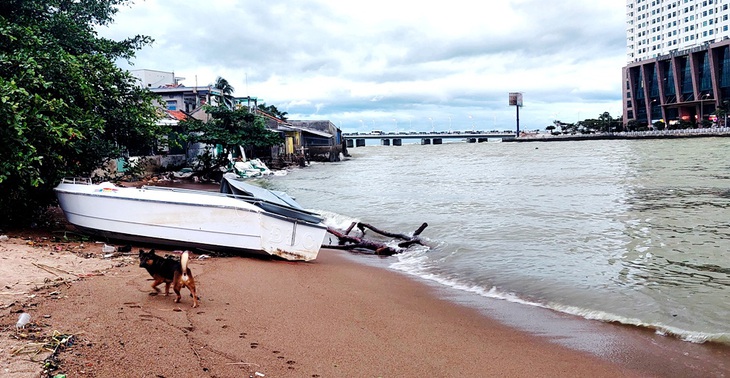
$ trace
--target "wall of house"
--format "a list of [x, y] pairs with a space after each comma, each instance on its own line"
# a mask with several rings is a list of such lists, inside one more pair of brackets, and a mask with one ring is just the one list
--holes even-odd
[[145, 88], [157, 88], [164, 85], [171, 84], [175, 84], [174, 73], [172, 72], [168, 72], [152, 70], [142, 69], [140, 70], [133, 70], [129, 71], [132, 75], [139, 80], [141, 86]]

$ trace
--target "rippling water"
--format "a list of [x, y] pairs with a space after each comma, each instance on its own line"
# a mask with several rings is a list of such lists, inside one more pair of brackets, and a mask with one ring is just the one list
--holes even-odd
[[307, 207], [328, 213], [329, 220], [344, 229], [353, 218], [395, 232], [411, 233], [423, 222], [430, 223], [423, 235], [429, 239], [430, 248], [415, 248], [389, 260], [392, 267], [457, 289], [596, 319], [619, 322], [651, 328], [694, 342], [711, 340], [730, 344], [730, 254], [730, 138], [635, 141], [590, 141], [542, 143], [503, 143], [379, 146], [350, 149], [353, 158], [339, 163], [317, 164], [265, 182], [266, 186], [288, 191]]

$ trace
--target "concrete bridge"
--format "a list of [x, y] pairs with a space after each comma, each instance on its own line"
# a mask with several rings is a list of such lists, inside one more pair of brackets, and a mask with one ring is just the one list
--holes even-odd
[[454, 132], [416, 132], [384, 133], [380, 132], [368, 133], [343, 133], [342, 137], [345, 141], [348, 148], [365, 146], [365, 141], [369, 139], [374, 140], [380, 139], [382, 145], [388, 145], [401, 146], [404, 139], [420, 139], [422, 145], [438, 144], [442, 144], [444, 140], [463, 140], [470, 143], [476, 143], [487, 142], [493, 140], [510, 140], [515, 138], [515, 132], [482, 132], [478, 131], [474, 132], [466, 132], [456, 131]]

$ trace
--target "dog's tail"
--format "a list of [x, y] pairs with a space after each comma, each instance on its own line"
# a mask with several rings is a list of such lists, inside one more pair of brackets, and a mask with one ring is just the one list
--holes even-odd
[[182, 277], [183, 282], [187, 282], [188, 280], [187, 269], [188, 271], [187, 266], [189, 258], [189, 250], [188, 252], [187, 250], [182, 253], [181, 257]]

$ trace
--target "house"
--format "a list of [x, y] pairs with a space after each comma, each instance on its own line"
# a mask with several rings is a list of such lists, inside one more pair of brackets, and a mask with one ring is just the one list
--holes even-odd
[[342, 134], [341, 130], [328, 120], [288, 120], [290, 128], [301, 132], [301, 145], [305, 150], [310, 160], [335, 162], [340, 160], [340, 154], [347, 155], [346, 147], [343, 143]]
[[[310, 121], [285, 121], [270, 115], [258, 109], [258, 98], [248, 96], [234, 98], [234, 107], [248, 107], [250, 112], [264, 118], [267, 128], [281, 134], [285, 142], [282, 146], [275, 146], [268, 150], [255, 152], [269, 163], [276, 161], [283, 164], [299, 161], [301, 157], [307, 160], [326, 161], [339, 161], [341, 153], [347, 154], [340, 131], [332, 122], [326, 120]], [[174, 129], [178, 122], [189, 116], [205, 122], [211, 117], [203, 110], [203, 105], [210, 104], [215, 101], [216, 90], [210, 86], [201, 86], [187, 87], [181, 83], [182, 77], [177, 77], [171, 72], [142, 69], [129, 71], [137, 80], [139, 85], [162, 97], [157, 104], [164, 113], [160, 122], [170, 125]], [[186, 154], [188, 159], [195, 159], [206, 147], [199, 144], [195, 146], [188, 146], [187, 151], [165, 151], [171, 154], [175, 152]]]
[[174, 72], [168, 72], [142, 69], [144, 70], [133, 70], [129, 72], [138, 80], [138, 85], [147, 89], [161, 96], [161, 100], [157, 105], [164, 109], [173, 111], [178, 110], [188, 113], [192, 113], [206, 103], [210, 103], [212, 91], [211, 86], [200, 86], [188, 87], [179, 82], [185, 78], [174, 76]]
[[322, 161], [339, 161], [341, 152], [346, 154], [342, 141], [341, 130], [328, 120], [307, 121], [299, 120], [289, 120], [285, 121], [270, 115], [257, 109], [256, 114], [265, 118], [267, 127], [272, 130], [280, 132], [283, 136], [285, 141], [283, 149], [279, 154], [286, 160], [293, 161], [298, 156], [304, 156], [307, 160]]

